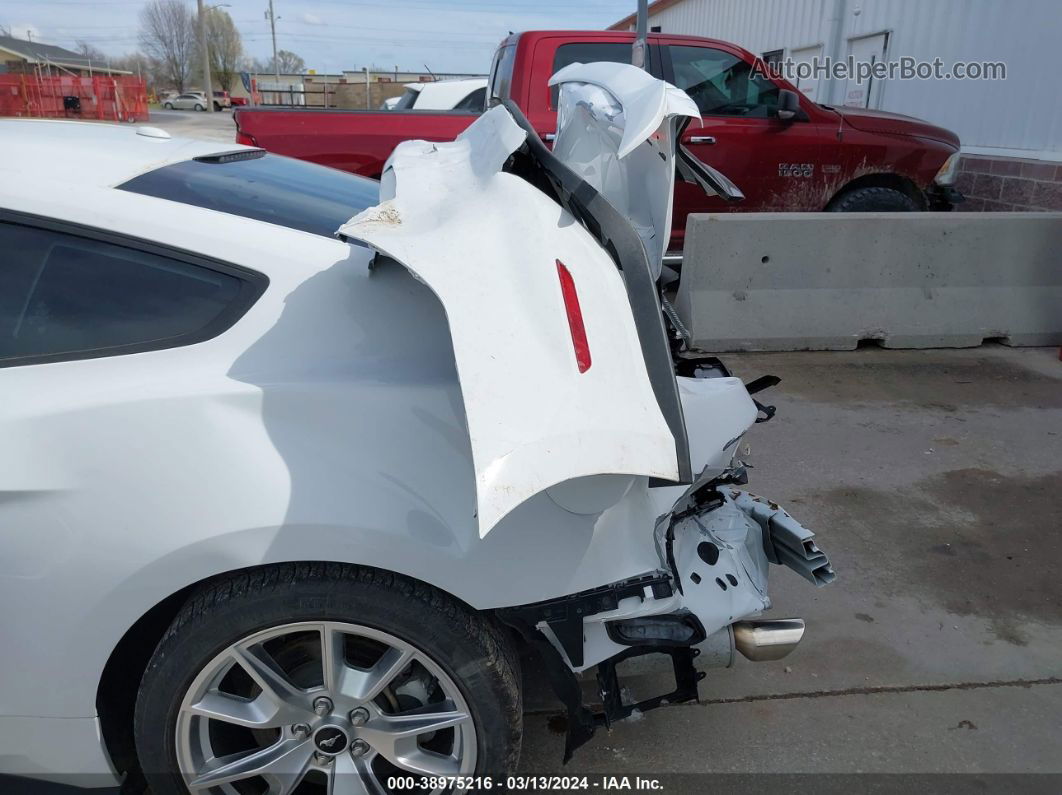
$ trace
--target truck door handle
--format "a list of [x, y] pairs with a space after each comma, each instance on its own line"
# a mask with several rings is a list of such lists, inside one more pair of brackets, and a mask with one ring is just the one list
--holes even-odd
[[706, 144], [711, 145], [716, 143], [716, 138], [713, 136], [692, 136], [688, 139], [691, 144]]
[[541, 136], [542, 140], [546, 142], [553, 142], [557, 136], [553, 133], [543, 133]]

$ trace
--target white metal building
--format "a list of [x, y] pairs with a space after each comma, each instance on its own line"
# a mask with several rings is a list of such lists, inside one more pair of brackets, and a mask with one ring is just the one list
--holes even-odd
[[[947, 70], [957, 61], [1000, 61], [1006, 64], [1005, 80], [879, 80], [862, 89], [830, 78], [801, 82], [799, 87], [818, 102], [837, 105], [854, 104], [916, 116], [951, 129], [961, 137], [963, 153], [994, 158], [1020, 158], [1035, 161], [1062, 162], [1062, 98], [1055, 59], [1062, 50], [1062, 0], [758, 0], [661, 0], [650, 5], [650, 26], [663, 32], [703, 36], [734, 42], [759, 55], [809, 61], [816, 56], [843, 59], [895, 61], [906, 55], [925, 62], [939, 57]], [[634, 17], [628, 17], [612, 27], [633, 30]]]

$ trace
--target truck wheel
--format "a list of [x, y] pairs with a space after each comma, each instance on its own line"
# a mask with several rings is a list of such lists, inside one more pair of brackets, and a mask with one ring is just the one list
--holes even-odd
[[922, 209], [916, 201], [906, 194], [896, 189], [881, 187], [866, 187], [848, 191], [832, 201], [826, 209], [832, 212], [909, 212], [918, 211]]
[[182, 609], [159, 644], [141, 681], [135, 712], [134, 733], [140, 764], [153, 795], [176, 795], [191, 792], [291, 792], [303, 782], [330, 792], [389, 791], [388, 777], [403, 776], [414, 789], [429, 776], [480, 775], [503, 776], [513, 772], [519, 755], [522, 706], [518, 662], [508, 637], [496, 623], [428, 585], [377, 570], [341, 564], [282, 564], [225, 577], [200, 590]]

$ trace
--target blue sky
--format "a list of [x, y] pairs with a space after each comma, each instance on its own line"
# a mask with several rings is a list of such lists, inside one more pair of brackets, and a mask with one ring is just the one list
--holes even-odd
[[[436, 72], [486, 72], [496, 44], [511, 30], [562, 28], [601, 29], [635, 10], [636, 0], [511, 0], [276, 0], [278, 48], [292, 50], [305, 59], [308, 68], [331, 72], [368, 66], [421, 70], [425, 63]], [[137, 49], [138, 14], [146, 0], [0, 0], [0, 23], [20, 36], [29, 27], [35, 39], [71, 48], [77, 38], [87, 40], [107, 53], [118, 56]], [[228, 0], [228, 10], [242, 35], [246, 52], [264, 59], [271, 53], [269, 25], [264, 15], [269, 0]], [[212, 5], [225, 0], [206, 0]]]

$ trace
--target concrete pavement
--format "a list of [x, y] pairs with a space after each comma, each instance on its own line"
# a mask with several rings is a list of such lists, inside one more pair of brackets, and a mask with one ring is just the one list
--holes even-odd
[[188, 137], [221, 142], [234, 143], [236, 130], [231, 111], [227, 110], [211, 113], [203, 112], [157, 109], [151, 109], [149, 125], [162, 128], [174, 136]]
[[[1055, 350], [987, 347], [959, 350], [816, 352], [724, 355], [725, 362], [746, 380], [771, 372], [782, 377], [781, 385], [758, 397], [779, 407], [774, 421], [756, 426], [749, 436], [754, 465], [748, 488], [777, 500], [817, 533], [839, 576], [834, 584], [817, 590], [787, 570], [772, 568], [773, 616], [805, 616], [809, 627], [802, 645], [785, 661], [754, 664], [739, 658], [733, 669], [710, 671], [701, 686], [702, 703], [664, 707], [601, 732], [562, 769], [563, 724], [548, 692], [531, 671], [522, 769], [529, 773], [672, 774], [670, 791], [702, 791], [710, 782], [698, 773], [1016, 773], [1062, 773], [1062, 515], [1062, 365]], [[625, 682], [636, 701], [670, 689], [669, 665], [646, 657]]]

